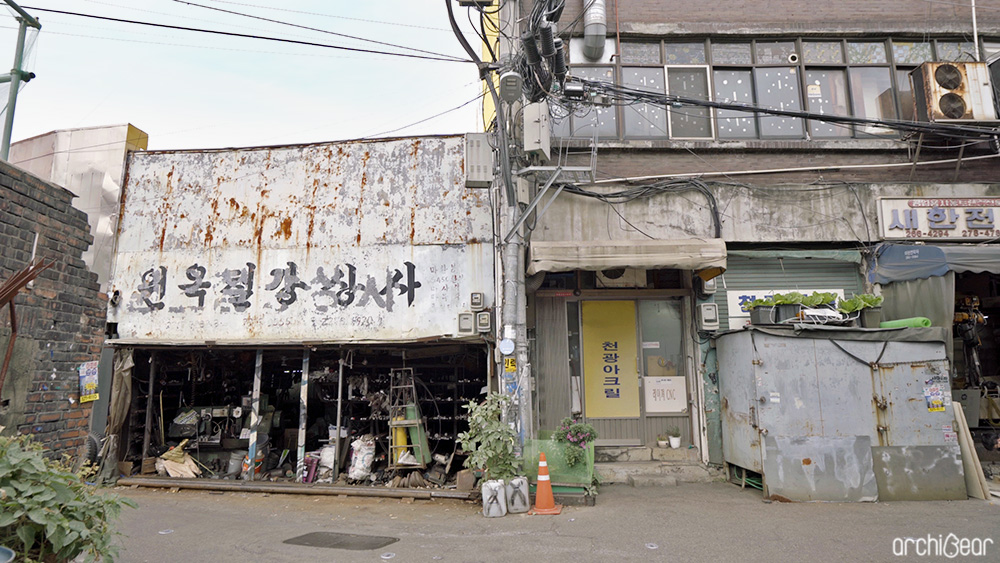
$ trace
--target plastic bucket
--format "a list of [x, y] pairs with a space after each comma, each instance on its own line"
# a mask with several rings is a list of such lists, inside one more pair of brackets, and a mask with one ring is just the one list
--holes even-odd
[[[255, 455], [254, 472], [255, 475], [259, 475], [266, 455], [266, 452], [262, 449], [258, 449]], [[242, 459], [241, 471], [245, 473], [249, 468], [249, 457], [247, 453]]]
[[0, 546], [0, 563], [9, 563], [13, 561], [16, 555], [13, 551], [8, 548]]

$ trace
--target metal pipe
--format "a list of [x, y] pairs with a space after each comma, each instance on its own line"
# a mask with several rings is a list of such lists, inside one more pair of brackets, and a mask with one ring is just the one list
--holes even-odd
[[978, 37], [978, 32], [976, 12], [976, 4], [975, 0], [971, 0], [972, 19], [973, 33], [974, 53], [975, 61], [980, 61], [980, 49]]
[[305, 466], [304, 461], [307, 418], [308, 408], [308, 387], [310, 354], [310, 350], [307, 346], [304, 351], [302, 367], [302, 375], [300, 383], [300, 407], [297, 447], [296, 481], [302, 483]]
[[335, 444], [337, 448], [336, 453], [336, 461], [334, 466], [333, 477], [335, 482], [339, 475], [339, 468], [341, 456], [340, 445], [340, 441], [342, 413], [342, 393], [344, 360], [342, 356], [338, 361], [339, 365], [338, 374], [337, 412], [337, 418], [335, 426]]
[[0, 141], [0, 159], [8, 161], [16, 101], [21, 79], [21, 67], [23, 60], [23, 54], [27, 23], [24, 19], [18, 18], [19, 26], [16, 50], [15, 54], [14, 65], [10, 73], [10, 88], [8, 94], [8, 100], [2, 137]]
[[152, 419], [154, 389], [154, 385], [157, 368], [157, 355], [155, 351], [150, 353], [150, 357], [149, 361], [150, 365], [149, 386], [147, 400], [143, 444], [143, 448], [141, 454], [141, 459], [145, 459], [149, 453]]
[[257, 435], [260, 418], [259, 410], [260, 406], [260, 393], [262, 370], [263, 349], [257, 349], [252, 395], [251, 398], [251, 418], [249, 442], [248, 457], [248, 469], [244, 479], [250, 481], [254, 480], [255, 472], [255, 461], [257, 446]]
[[263, 493], [344, 496], [362, 497], [469, 500], [473, 494], [466, 492], [440, 490], [336, 486], [289, 483], [259, 482], [244, 482], [228, 480], [208, 479], [138, 478], [120, 478], [117, 483], [120, 486], [138, 486], [154, 488], [182, 488], [196, 490], [208, 490], [234, 492], [252, 492]]
[[36, 29], [41, 29], [41, 24], [35, 18], [30, 15], [23, 9], [14, 2], [10, 0], [4, 0], [7, 5], [25, 19], [30, 26]]
[[591, 61], [599, 61], [602, 57], [604, 53], [604, 46], [607, 33], [606, 12], [606, 5], [605, 0], [592, 0], [585, 9], [584, 16], [584, 40], [583, 53], [586, 58]]

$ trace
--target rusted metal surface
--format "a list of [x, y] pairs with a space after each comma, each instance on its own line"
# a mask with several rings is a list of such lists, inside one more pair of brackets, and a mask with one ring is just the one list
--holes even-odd
[[[769, 492], [794, 500], [874, 500], [872, 449], [889, 447], [888, 457], [897, 455], [892, 448], [936, 448], [950, 452], [956, 448], [947, 361], [943, 341], [908, 341], [886, 332], [885, 341], [852, 339], [829, 330], [820, 337], [799, 337], [790, 331], [787, 336], [755, 331], [742, 331], [724, 334], [717, 342], [722, 416], [724, 458], [728, 463], [764, 473]], [[928, 457], [900, 455], [888, 460], [883, 469], [904, 471], [926, 461], [928, 470], [949, 472], [953, 464], [940, 464]], [[934, 481], [922, 481], [924, 498], [949, 498], [947, 487], [935, 491]], [[902, 476], [886, 475], [889, 483], [909, 482]], [[947, 397], [939, 404], [932, 401], [934, 396]]]
[[458, 313], [469, 310], [470, 293], [484, 292], [487, 307], [493, 304], [493, 262], [491, 214], [486, 192], [464, 188], [462, 137], [427, 137], [390, 140], [211, 151], [138, 153], [131, 156], [124, 192], [112, 286], [122, 297], [109, 312], [109, 320], [117, 322], [121, 343], [192, 343], [391, 342], [456, 336]]

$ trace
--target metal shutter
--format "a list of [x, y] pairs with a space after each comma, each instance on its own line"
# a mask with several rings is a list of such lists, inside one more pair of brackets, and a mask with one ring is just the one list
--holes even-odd
[[817, 289], [844, 289], [846, 297], [863, 292], [863, 279], [855, 263], [824, 259], [774, 258], [776, 257], [754, 258], [730, 256], [728, 260], [727, 270], [719, 281], [715, 301], [719, 306], [720, 327], [723, 331], [729, 329], [728, 293], [747, 289], [793, 289], [808, 294]]

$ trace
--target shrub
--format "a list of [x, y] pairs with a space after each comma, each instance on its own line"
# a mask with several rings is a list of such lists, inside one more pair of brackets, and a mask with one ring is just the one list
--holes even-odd
[[111, 526], [118, 517], [122, 506], [137, 507], [132, 501], [112, 495], [101, 495], [83, 481], [83, 474], [72, 471], [68, 461], [51, 461], [44, 458], [40, 446], [30, 441], [27, 436], [0, 437], [0, 544], [15, 551], [23, 561], [62, 562], [69, 561], [82, 554], [86, 561], [112, 561], [118, 550], [113, 541], [118, 534]]
[[502, 420], [502, 414], [511, 402], [510, 397], [497, 393], [490, 393], [482, 403], [478, 404], [471, 402], [463, 407], [469, 411], [469, 431], [460, 433], [457, 438], [462, 447], [469, 455], [464, 463], [465, 467], [484, 470], [488, 479], [508, 480], [517, 475], [518, 467], [515, 451], [515, 436], [513, 428]]

